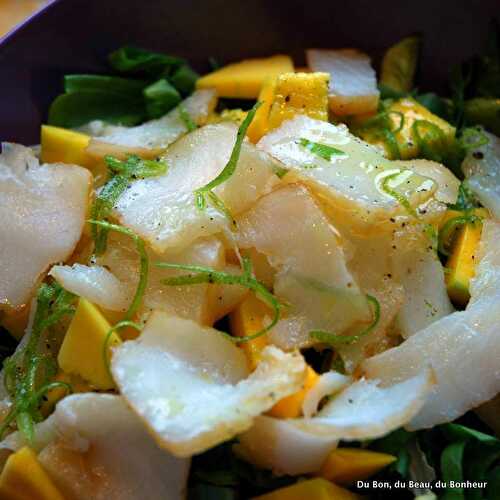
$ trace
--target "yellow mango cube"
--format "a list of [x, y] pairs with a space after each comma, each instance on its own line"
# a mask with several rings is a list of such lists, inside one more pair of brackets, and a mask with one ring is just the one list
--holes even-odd
[[309, 366], [308, 366], [305, 380], [302, 389], [293, 394], [278, 401], [268, 413], [271, 416], [278, 418], [299, 418], [302, 414], [302, 406], [307, 393], [317, 382], [320, 376]]
[[290, 486], [278, 489], [274, 491], [254, 498], [253, 500], [359, 500], [361, 497], [324, 479], [317, 478], [298, 482]]
[[0, 477], [0, 499], [5, 500], [64, 500], [64, 498], [38, 460], [36, 454], [28, 447], [23, 447], [18, 451], [9, 456], [6, 462]]
[[358, 480], [363, 480], [373, 475], [396, 460], [396, 457], [391, 455], [358, 448], [337, 448], [331, 452], [319, 473], [319, 475], [326, 479], [343, 485], [347, 485], [353, 483]]
[[283, 121], [293, 118], [299, 114], [306, 115], [312, 118], [325, 121], [328, 121], [328, 93], [329, 73], [313, 72], [315, 73], [286, 73], [279, 76], [276, 81], [273, 102], [269, 113], [268, 122], [268, 129], [271, 130], [280, 126]]
[[[264, 322], [265, 317], [272, 317], [273, 311], [253, 294], [251, 294], [229, 315], [232, 334], [236, 336], [243, 337], [257, 333], [265, 327]], [[263, 335], [240, 345], [246, 354], [250, 369], [254, 370], [259, 361], [261, 352], [268, 343], [267, 337]]]
[[[103, 353], [105, 340], [111, 326], [97, 307], [85, 299], [80, 298], [75, 314], [71, 322], [60, 349], [58, 357], [59, 366], [65, 373], [78, 375], [88, 382], [97, 389], [106, 390], [114, 388], [114, 383], [105, 364]], [[117, 334], [113, 333], [108, 343], [108, 355], [112, 346], [119, 344], [121, 340]]]
[[286, 55], [276, 55], [268, 58], [252, 59], [244, 60], [240, 62], [227, 65], [198, 79], [196, 85], [197, 89], [216, 88], [219, 97], [253, 99], [257, 98], [263, 84], [266, 79], [275, 77], [282, 73], [293, 71], [293, 63], [290, 57]]
[[[465, 307], [470, 297], [469, 288], [470, 280], [475, 276], [476, 255], [482, 232], [482, 224], [479, 220], [473, 223], [468, 223], [460, 227], [454, 240], [451, 252], [446, 265], [447, 270], [446, 277], [445, 275], [448, 294], [455, 303]], [[475, 209], [474, 214], [480, 217], [484, 218], [488, 217], [488, 212], [484, 209]]]
[[91, 156], [87, 154], [86, 149], [90, 140], [90, 136], [82, 133], [58, 127], [47, 125], [42, 125], [41, 130], [41, 161], [47, 163], [55, 163], [60, 162], [70, 164], [77, 164], [91, 169], [95, 166], [96, 162]]
[[258, 96], [258, 100], [261, 104], [257, 110], [252, 121], [247, 130], [247, 135], [251, 142], [256, 143], [260, 140], [261, 137], [267, 133], [269, 127], [268, 120], [275, 93], [276, 78], [270, 78], [265, 81]]

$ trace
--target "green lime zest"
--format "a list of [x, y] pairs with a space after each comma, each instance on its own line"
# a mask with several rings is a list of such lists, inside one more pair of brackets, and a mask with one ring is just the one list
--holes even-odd
[[323, 343], [334, 345], [345, 344], [349, 345], [355, 343], [372, 332], [377, 326], [380, 320], [381, 312], [380, 302], [373, 296], [368, 294], [366, 296], [367, 301], [372, 305], [373, 311], [373, 319], [370, 325], [356, 335], [339, 335], [334, 333], [321, 330], [314, 330], [309, 332], [309, 336], [313, 339]]
[[[243, 142], [248, 128], [252, 121], [261, 102], [257, 102], [249, 112], [239, 127], [238, 130], [234, 146], [229, 159], [222, 171], [212, 180], [205, 185], [195, 190], [194, 194], [196, 207], [200, 210], [204, 210], [206, 208], [207, 200], [206, 202], [207, 195], [213, 203], [214, 198], [210, 195], [216, 187], [228, 180], [235, 172], [240, 155]], [[226, 207], [223, 211], [225, 215], [229, 214]], [[220, 209], [220, 205], [216, 205], [216, 208]]]
[[390, 181], [396, 179], [402, 172], [397, 172], [387, 176], [382, 179], [381, 186], [382, 190], [388, 195], [394, 198], [407, 212], [411, 216], [417, 219], [419, 218], [417, 213], [413, 207], [412, 207], [408, 198], [389, 185]]
[[346, 153], [334, 147], [324, 144], [311, 141], [306, 138], [301, 138], [298, 140], [298, 144], [317, 156], [329, 162], [333, 156], [345, 155]]
[[440, 253], [446, 256], [451, 255], [449, 250], [452, 237], [458, 227], [468, 224], [474, 225], [483, 221], [483, 217], [477, 215], [472, 213], [465, 212], [464, 214], [450, 219], [444, 224], [439, 233], [438, 244], [438, 249]]
[[179, 115], [188, 132], [191, 132], [197, 129], [197, 125], [196, 124], [192, 119], [188, 112], [182, 103], [178, 105], [178, 107]]
[[[91, 208], [90, 214], [92, 220], [99, 221], [104, 220], [109, 217], [114, 207], [125, 190], [131, 181], [142, 178], [147, 178], [162, 175], [167, 172], [167, 167], [166, 163], [160, 161], [144, 160], [135, 155], [130, 155], [125, 162], [108, 155], [105, 159], [110, 176], [107, 182], [98, 193]], [[94, 252], [97, 256], [101, 255], [105, 252], [107, 245], [107, 237], [109, 230], [105, 227], [100, 227], [97, 225], [92, 225], [91, 230], [92, 237], [94, 241]]]
[[58, 323], [64, 316], [73, 314], [75, 310], [74, 303], [76, 296], [67, 291], [56, 283], [51, 284], [43, 283], [39, 288], [37, 293], [35, 317], [26, 344], [4, 361], [4, 385], [12, 401], [12, 407], [0, 427], [0, 439], [15, 419], [17, 427], [29, 443], [33, 443], [34, 435], [34, 424], [42, 420], [40, 406], [43, 396], [50, 390], [57, 387], [63, 387], [70, 391], [70, 385], [63, 382], [51, 381], [57, 372], [57, 363], [48, 352], [41, 352], [45, 342], [44, 335], [47, 330]]
[[442, 129], [435, 124], [427, 120], [415, 120], [412, 126], [412, 136], [418, 147], [421, 156], [427, 159], [441, 163], [442, 163], [446, 160], [449, 148], [446, 136]]
[[138, 332], [142, 332], [142, 326], [135, 322], [128, 320], [122, 320], [117, 323], [111, 328], [107, 332], [103, 343], [102, 350], [102, 354], [104, 365], [108, 374], [111, 379], [113, 379], [109, 361], [109, 354], [108, 356], [109, 348], [109, 343], [113, 334], [121, 329], [127, 327], [135, 328]]
[[132, 301], [124, 317], [124, 320], [130, 320], [136, 313], [142, 301], [147, 285], [149, 266], [149, 259], [146, 250], [144, 241], [136, 233], [129, 229], [122, 226], [104, 221], [94, 220], [89, 220], [86, 222], [100, 227], [108, 231], [114, 231], [125, 235], [131, 238], [134, 242], [140, 258], [139, 281]]
[[463, 130], [459, 139], [460, 146], [466, 151], [471, 151], [486, 145], [489, 143], [489, 140], [485, 133], [483, 129], [479, 127], [470, 127]]
[[155, 263], [156, 266], [161, 268], [184, 271], [188, 271], [190, 274], [172, 277], [162, 280], [162, 283], [168, 286], [177, 286], [201, 284], [202, 283], [232, 285], [240, 285], [254, 292], [256, 296], [273, 309], [274, 313], [273, 319], [269, 325], [252, 335], [241, 337], [236, 337], [225, 332], [220, 332], [232, 341], [238, 344], [248, 342], [265, 334], [269, 331], [276, 325], [280, 318], [280, 313], [283, 306], [273, 294], [260, 282], [254, 277], [250, 259], [244, 257], [242, 260], [242, 274], [238, 275], [216, 270], [208, 267], [160, 262]]
[[138, 284], [132, 301], [124, 316], [123, 320], [115, 324], [107, 333], [104, 340], [102, 350], [102, 354], [105, 366], [110, 378], [112, 378], [111, 370], [109, 366], [108, 349], [109, 342], [113, 333], [118, 331], [122, 328], [127, 327], [131, 327], [141, 331], [142, 327], [131, 320], [139, 308], [145, 293], [147, 287], [149, 267], [149, 258], [146, 250], [144, 241], [136, 233], [129, 229], [122, 226], [103, 221], [89, 220], [88, 222], [93, 225], [97, 225], [110, 231], [114, 231], [125, 235], [131, 238], [134, 242], [140, 259], [139, 278]]

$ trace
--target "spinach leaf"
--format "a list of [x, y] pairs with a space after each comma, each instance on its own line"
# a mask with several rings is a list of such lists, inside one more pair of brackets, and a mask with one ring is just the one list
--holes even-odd
[[131, 98], [122, 94], [98, 90], [83, 90], [60, 95], [51, 104], [48, 116], [48, 124], [68, 128], [77, 127], [97, 119], [103, 120], [110, 123], [130, 126], [138, 124], [147, 117], [146, 108], [143, 100]]
[[427, 93], [415, 95], [415, 99], [422, 105], [427, 108], [430, 112], [450, 122], [451, 116], [451, 107], [449, 102], [436, 94], [431, 92]]
[[184, 59], [146, 50], [132, 46], [124, 46], [113, 52], [107, 57], [112, 68], [118, 72], [122, 73], [138, 75], [146, 75], [153, 78], [167, 75], [173, 73], [176, 69], [185, 64]]
[[[463, 472], [462, 465], [466, 441], [459, 441], [451, 444], [444, 450], [441, 456], [441, 468], [442, 478], [444, 482], [457, 481], [463, 481]], [[461, 500], [465, 499], [463, 488], [447, 488], [444, 494], [441, 498], [447, 500]]]
[[145, 81], [104, 75], [78, 74], [73, 74], [64, 76], [64, 89], [66, 93], [71, 93], [75, 92], [93, 90], [121, 94], [134, 98], [140, 98], [143, 89], [147, 83]]
[[170, 84], [167, 80], [163, 78], [146, 87], [143, 91], [146, 103], [146, 107], [149, 118], [159, 118], [165, 114], [173, 108], [181, 101], [181, 97], [177, 89]]
[[170, 81], [175, 88], [183, 95], [188, 95], [194, 91], [196, 82], [200, 75], [194, 71], [191, 67], [185, 64], [183, 65], [174, 72], [170, 78]]

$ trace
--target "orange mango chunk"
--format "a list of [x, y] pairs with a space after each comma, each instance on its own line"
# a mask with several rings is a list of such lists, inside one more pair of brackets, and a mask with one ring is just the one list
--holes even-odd
[[[249, 336], [258, 332], [264, 328], [264, 317], [272, 317], [273, 313], [270, 308], [260, 300], [251, 294], [229, 315], [232, 334], [241, 337]], [[264, 335], [240, 345], [247, 357], [250, 369], [254, 371], [259, 361], [261, 352], [268, 343], [267, 337]]]
[[290, 486], [278, 489], [274, 491], [254, 498], [253, 500], [359, 500], [361, 497], [324, 479], [317, 478], [298, 482]]
[[[479, 220], [473, 223], [468, 223], [460, 227], [454, 240], [451, 252], [446, 265], [448, 271], [445, 277], [448, 294], [454, 303], [465, 306], [470, 298], [469, 289], [470, 280], [474, 277], [475, 273], [476, 259], [476, 254], [481, 237], [482, 229], [482, 224]], [[484, 209], [475, 209], [474, 214], [484, 218], [488, 217], [488, 212]]]
[[18, 451], [9, 456], [6, 462], [0, 477], [0, 498], [3, 500], [64, 500], [64, 498], [38, 460], [36, 454], [28, 447], [23, 447]]
[[346, 486], [358, 480], [362, 480], [368, 478], [396, 460], [396, 457], [391, 455], [358, 448], [337, 448], [331, 452], [320, 471], [319, 475], [324, 478]]
[[263, 84], [266, 79], [275, 77], [282, 73], [293, 71], [293, 63], [290, 57], [286, 55], [276, 55], [268, 58], [250, 59], [227, 65], [198, 79], [196, 85], [197, 89], [215, 88], [220, 97], [231, 98], [256, 99], [260, 92]]
[[320, 376], [308, 365], [305, 381], [301, 390], [297, 391], [297, 392], [278, 401], [268, 413], [271, 416], [278, 418], [299, 418], [302, 414], [302, 406], [307, 393], [317, 382]]

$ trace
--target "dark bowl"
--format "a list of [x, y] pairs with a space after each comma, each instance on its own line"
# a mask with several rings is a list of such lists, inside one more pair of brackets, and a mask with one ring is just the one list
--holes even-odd
[[385, 48], [406, 34], [420, 32], [424, 41], [419, 80], [421, 90], [444, 91], [447, 75], [454, 64], [478, 51], [484, 43], [489, 20], [499, 13], [499, 0], [417, 0], [413, 1], [351, 0], [346, 1], [292, 0], [250, 0], [231, 2], [219, 0], [54, 0], [45, 8], [0, 41], [0, 139], [30, 144], [39, 142], [39, 126], [45, 120], [49, 103], [62, 90], [62, 76], [69, 72], [105, 72], [105, 55], [116, 47], [127, 43], [186, 57], [201, 71], [208, 69], [207, 60], [211, 56], [222, 62], [255, 56], [284, 52], [292, 54], [298, 63], [303, 62], [303, 49], [310, 47], [357, 47], [371, 54], [376, 62]]

